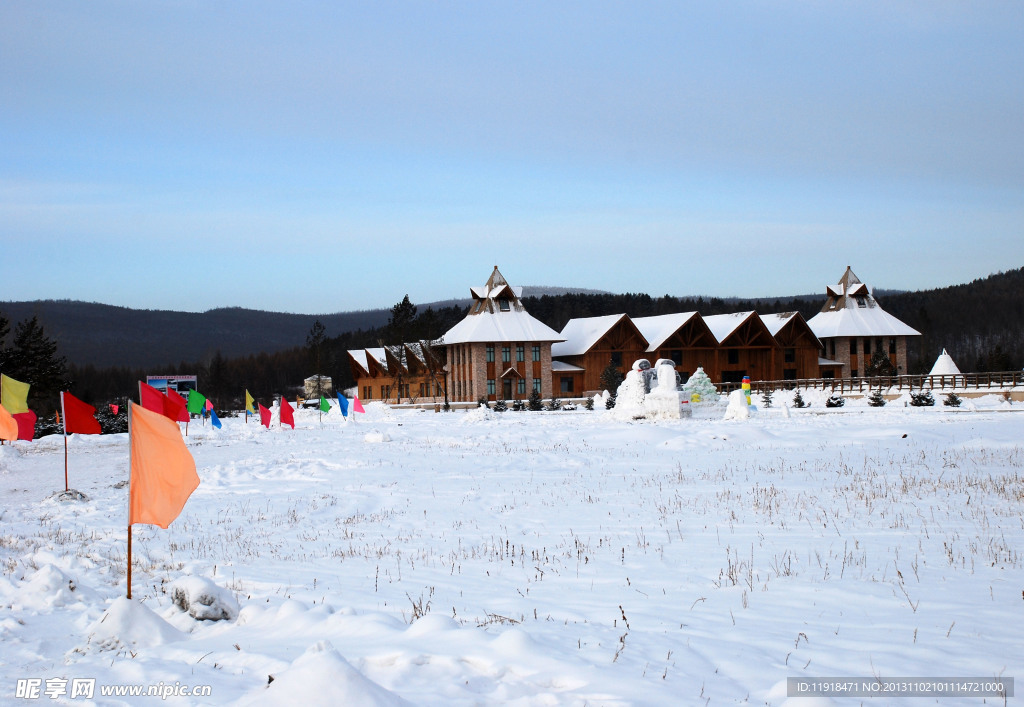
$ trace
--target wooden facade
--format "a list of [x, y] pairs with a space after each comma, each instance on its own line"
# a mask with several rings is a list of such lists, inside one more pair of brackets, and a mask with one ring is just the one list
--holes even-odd
[[445, 401], [444, 377], [445, 348], [420, 342], [375, 348], [349, 351], [349, 362], [359, 398], [363, 401], [381, 401], [391, 403], [441, 403]]
[[[624, 314], [606, 318], [608, 325], [602, 328], [598, 337], [592, 342], [572, 334], [574, 322], [580, 323], [586, 320], [571, 320], [563, 331], [563, 335], [569, 334], [570, 340], [553, 346], [552, 351], [557, 360], [583, 370], [573, 377], [582, 381], [582, 390], [576, 394], [581, 395], [602, 390], [601, 375], [610, 364], [624, 377], [636, 360], [648, 357], [647, 349], [649, 345], [646, 339], [630, 318]], [[561, 383], [559, 379], [557, 390]]]
[[790, 312], [768, 316], [762, 317], [782, 350], [781, 355], [777, 359], [773, 374], [773, 380], [792, 380], [821, 377], [822, 365], [820, 359], [822, 345], [799, 312]]

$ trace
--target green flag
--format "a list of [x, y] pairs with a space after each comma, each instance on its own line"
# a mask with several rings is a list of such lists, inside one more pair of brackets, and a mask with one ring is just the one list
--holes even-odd
[[322, 396], [320, 398], [319, 410], [323, 412], [330, 412], [330, 406], [327, 400]]
[[187, 411], [192, 414], [202, 414], [206, 405], [206, 398], [195, 390], [191, 390], [188, 395], [187, 404]]

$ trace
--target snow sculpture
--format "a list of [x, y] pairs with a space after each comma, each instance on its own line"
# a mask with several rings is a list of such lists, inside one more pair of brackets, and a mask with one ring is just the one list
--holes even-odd
[[748, 404], [746, 395], [742, 389], [737, 389], [730, 393], [728, 405], [723, 420], [744, 420], [749, 419], [751, 413], [756, 411], [756, 407]]
[[648, 361], [642, 359], [635, 362], [617, 392], [616, 405], [611, 411], [613, 416], [620, 419], [678, 419], [682, 416], [680, 408], [680, 393], [677, 389], [677, 375], [672, 361], [665, 359], [658, 360], [656, 366], [653, 370]]
[[682, 389], [687, 398], [692, 402], [714, 403], [718, 401], [719, 397], [716, 387], [702, 367], [698, 367], [694, 374], [692, 375]]

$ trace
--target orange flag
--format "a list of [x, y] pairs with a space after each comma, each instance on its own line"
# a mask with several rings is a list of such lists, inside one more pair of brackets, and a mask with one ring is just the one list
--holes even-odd
[[153, 524], [165, 529], [180, 513], [186, 501], [199, 484], [195, 463], [183, 440], [178, 425], [163, 415], [130, 402], [131, 412], [130, 445], [131, 449], [131, 461], [129, 503], [129, 524]]
[[3, 405], [0, 405], [0, 439], [5, 440], [18, 440], [19, 427], [16, 420]]

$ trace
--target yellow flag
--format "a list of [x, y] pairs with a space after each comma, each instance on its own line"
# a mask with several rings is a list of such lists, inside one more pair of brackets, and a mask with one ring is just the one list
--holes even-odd
[[245, 407], [246, 411], [250, 414], [255, 414], [254, 403], [254, 399], [251, 395], [247, 389], [245, 392]]
[[180, 513], [186, 501], [200, 483], [195, 463], [182, 438], [178, 425], [163, 415], [131, 403], [130, 446], [129, 525], [139, 523], [156, 525], [165, 529]]
[[4, 406], [0, 405], [0, 439], [5, 440], [18, 440], [18, 426], [17, 422]]
[[21, 382], [11, 378], [3, 374], [0, 374], [0, 401], [10, 414], [17, 414], [29, 411], [27, 400], [30, 384]]

